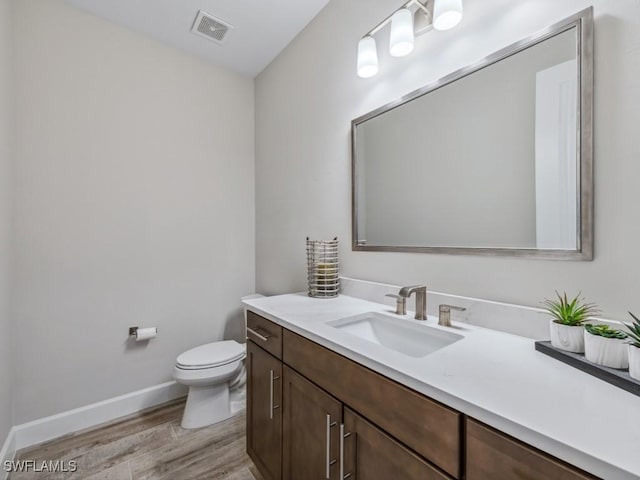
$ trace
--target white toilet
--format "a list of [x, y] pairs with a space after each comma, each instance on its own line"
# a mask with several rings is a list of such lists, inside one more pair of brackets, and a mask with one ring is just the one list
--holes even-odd
[[201, 345], [185, 352], [178, 356], [174, 371], [174, 380], [189, 387], [188, 397], [183, 416], [181, 426], [188, 429], [204, 427], [230, 418], [233, 414], [230, 403], [230, 390], [237, 389], [243, 386], [246, 381], [246, 373], [244, 365], [244, 359], [246, 355], [246, 346], [233, 340], [228, 340]]

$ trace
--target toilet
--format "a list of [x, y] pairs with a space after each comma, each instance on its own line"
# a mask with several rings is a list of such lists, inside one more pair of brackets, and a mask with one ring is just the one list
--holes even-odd
[[244, 363], [246, 352], [246, 346], [233, 340], [227, 340], [202, 345], [187, 351], [178, 356], [174, 370], [174, 379], [179, 383], [189, 387], [188, 397], [183, 415], [181, 426], [187, 429], [201, 428], [230, 418], [233, 414], [230, 399], [230, 391], [236, 390], [244, 386], [246, 379], [246, 374]]

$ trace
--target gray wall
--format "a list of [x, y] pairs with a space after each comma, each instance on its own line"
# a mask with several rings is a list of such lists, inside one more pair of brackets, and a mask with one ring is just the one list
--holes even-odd
[[[15, 206], [15, 232], [16, 240], [14, 309], [16, 345], [15, 420], [17, 424], [171, 380], [176, 355], [192, 346], [224, 338], [241, 338], [242, 320], [239, 297], [254, 291], [254, 108], [252, 79], [238, 76], [87, 14], [57, 0], [15, 1], [15, 33], [17, 115]], [[159, 336], [145, 346], [128, 343], [128, 326], [158, 326]]]
[[12, 169], [12, 156], [13, 110], [11, 90], [12, 65], [11, 56], [11, 21], [10, 0], [0, 0], [0, 449], [12, 425], [11, 384], [12, 377], [11, 364], [11, 333], [9, 313], [10, 263], [11, 241], [11, 198], [10, 194]]
[[[257, 287], [262, 293], [278, 293], [305, 288], [304, 237], [329, 238], [339, 236], [342, 273], [348, 276], [399, 284], [427, 283], [433, 290], [535, 306], [555, 289], [583, 292], [589, 299], [599, 302], [608, 316], [624, 318], [628, 309], [640, 312], [638, 265], [640, 261], [637, 181], [640, 176], [640, 144], [637, 140], [637, 127], [640, 122], [640, 89], [638, 85], [640, 54], [640, 3], [635, 0], [569, 0], [561, 2], [550, 0], [470, 0], [465, 3], [465, 18], [458, 28], [445, 32], [434, 32], [416, 41], [416, 50], [408, 57], [393, 60], [385, 51], [386, 35], [380, 35], [381, 73], [369, 81], [357, 78], [355, 68], [357, 42], [362, 35], [390, 13], [392, 5], [383, 0], [333, 0], [278, 58], [256, 80], [256, 141]], [[595, 160], [596, 164], [595, 257], [594, 262], [566, 262], [418, 254], [351, 252], [349, 121], [593, 4], [595, 8], [596, 22]]]

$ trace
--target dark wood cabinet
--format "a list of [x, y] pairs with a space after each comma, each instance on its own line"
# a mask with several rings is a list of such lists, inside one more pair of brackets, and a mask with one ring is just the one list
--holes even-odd
[[573, 480], [596, 480], [597, 477], [592, 476], [560, 461], [523, 443], [505, 435], [472, 419], [467, 419], [466, 425], [467, 439], [467, 453], [466, 458], [467, 480]]
[[345, 407], [344, 418], [344, 427], [346, 438], [344, 438], [344, 475], [350, 474], [350, 478], [361, 480], [399, 479], [408, 480], [450, 480], [450, 477], [439, 471], [426, 461], [356, 413]]
[[266, 480], [280, 480], [282, 476], [282, 409], [281, 405], [282, 397], [282, 362], [265, 351], [249, 340], [247, 346], [247, 358], [246, 362], [248, 379], [247, 388], [247, 452], [262, 473]]
[[337, 400], [288, 367], [284, 365], [283, 404], [283, 480], [318, 479], [339, 479], [339, 426], [342, 422], [342, 404]]
[[258, 315], [248, 311], [247, 326], [248, 345], [247, 352], [248, 384], [247, 409], [247, 450], [266, 480], [377, 480], [381, 479], [428, 480], [593, 480], [597, 478], [487, 426], [398, 383], [306, 338], [289, 331]]

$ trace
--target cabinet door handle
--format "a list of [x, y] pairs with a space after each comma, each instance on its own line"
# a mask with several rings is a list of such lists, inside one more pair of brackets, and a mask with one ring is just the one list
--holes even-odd
[[340, 424], [340, 429], [340, 479], [343, 480], [347, 479], [351, 477], [351, 473], [344, 474], [344, 470], [345, 463], [344, 452], [344, 440], [351, 435], [351, 431], [346, 433], [345, 432], [344, 424]]
[[335, 460], [331, 460], [331, 428], [337, 425], [337, 422], [331, 422], [331, 415], [327, 413], [326, 418], [326, 479], [330, 480], [330, 467], [335, 463]]
[[246, 327], [247, 332], [253, 335], [263, 342], [267, 342], [271, 335], [265, 332], [264, 336], [258, 332], [259, 328], [255, 330], [248, 327]]
[[279, 405], [274, 405], [274, 381], [280, 379], [280, 377], [275, 375], [273, 370], [270, 370], [270, 402], [269, 411], [270, 419], [273, 420], [273, 413], [275, 409], [279, 408]]

